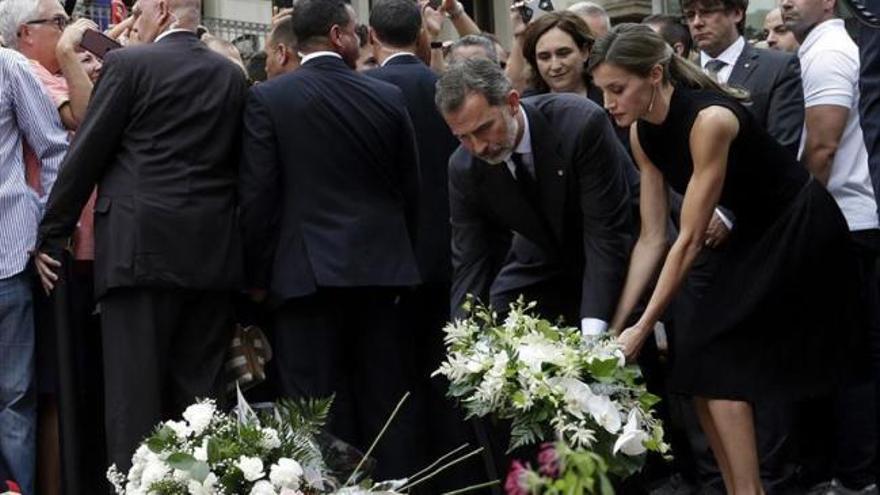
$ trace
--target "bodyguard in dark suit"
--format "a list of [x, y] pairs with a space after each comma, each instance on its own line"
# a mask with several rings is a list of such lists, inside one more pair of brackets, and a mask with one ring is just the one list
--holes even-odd
[[[449, 320], [449, 295], [451, 275], [448, 182], [447, 168], [449, 157], [459, 145], [434, 104], [435, 87], [438, 76], [415, 55], [419, 38], [422, 33], [422, 21], [420, 7], [411, 0], [381, 0], [374, 3], [370, 12], [371, 44], [380, 67], [365, 73], [370, 76], [400, 87], [415, 130], [420, 166], [421, 187], [416, 255], [422, 279], [419, 287], [402, 295], [401, 306], [411, 342], [415, 384], [413, 400], [419, 411], [420, 424], [432, 426], [418, 429], [424, 440], [409, 448], [415, 456], [423, 446], [427, 461], [436, 459], [471, 439], [467, 425], [446, 395], [448, 383], [440, 377], [431, 378], [432, 372], [438, 368], [445, 354], [442, 329]], [[473, 469], [472, 462], [457, 467], [432, 481], [432, 492], [440, 493], [483, 481]]]
[[750, 43], [746, 43], [727, 81], [727, 85], [744, 89], [749, 92], [751, 102], [747, 107], [765, 129], [782, 144], [796, 155], [800, 140], [804, 115], [803, 92], [799, 61], [795, 54], [753, 47]]
[[[201, 21], [199, 0], [140, 0], [137, 5], [139, 38], [148, 44], [116, 50], [107, 55], [85, 119], [68, 154], [39, 229], [38, 251], [56, 257], [65, 247], [82, 208], [97, 183], [99, 192], [95, 209], [95, 285], [102, 318], [108, 447], [111, 461], [125, 470], [138, 443], [160, 420], [179, 413], [197, 397], [213, 396], [233, 327], [229, 293], [242, 284], [240, 235], [235, 212], [235, 171], [246, 82], [242, 71], [199, 41], [194, 31]], [[40, 270], [45, 276], [54, 263], [40, 256]]]
[[[400, 89], [353, 71], [359, 50], [353, 10], [344, 0], [303, 0], [297, 4], [293, 26], [303, 58], [299, 69], [256, 86], [249, 93], [245, 114], [245, 130], [240, 176], [241, 215], [245, 238], [246, 264], [250, 287], [269, 291], [271, 299], [277, 302], [275, 355], [283, 394], [291, 396], [337, 396], [329, 430], [344, 440], [366, 450], [409, 385], [404, 329], [400, 328], [398, 298], [403, 288], [419, 284], [419, 274], [413, 247], [418, 217], [418, 160], [413, 130]], [[418, 468], [408, 450], [412, 442], [411, 409], [405, 408], [375, 450], [378, 478], [409, 476]]]

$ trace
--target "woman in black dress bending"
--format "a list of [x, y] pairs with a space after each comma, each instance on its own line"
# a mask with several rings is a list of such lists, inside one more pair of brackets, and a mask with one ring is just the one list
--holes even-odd
[[[728, 494], [762, 494], [751, 403], [766, 397], [802, 397], [831, 386], [848, 360], [855, 331], [856, 269], [849, 248], [847, 224], [832, 197], [787, 151], [757, 125], [740, 102], [745, 97], [725, 89], [679, 56], [657, 35], [645, 26], [621, 25], [595, 44], [589, 63], [595, 82], [604, 92], [605, 106], [619, 126], [631, 125], [630, 140], [635, 160], [641, 171], [641, 233], [633, 252], [625, 285], [611, 328], [623, 329], [639, 298], [663, 265], [647, 307], [636, 323], [623, 330], [619, 337], [628, 359], [634, 359], [657, 321], [674, 298], [705, 241], [705, 232], [717, 204], [728, 207], [737, 217], [720, 267], [707, 291], [690, 305], [696, 308], [686, 321], [676, 323], [670, 391], [693, 396], [700, 422], [720, 467]], [[667, 251], [668, 186], [684, 195], [678, 237]]]

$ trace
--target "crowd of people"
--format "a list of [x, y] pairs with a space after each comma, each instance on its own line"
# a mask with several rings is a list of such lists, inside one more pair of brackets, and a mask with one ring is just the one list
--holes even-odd
[[[58, 0], [1, 0], [0, 5], [0, 325], [0, 474], [25, 494], [107, 492], [106, 467], [127, 469], [136, 446], [161, 421], [175, 417], [197, 397], [230, 402], [227, 359], [232, 338], [245, 325], [258, 324], [269, 336], [273, 349], [268, 382], [248, 392], [255, 399], [335, 396], [329, 433], [365, 451], [405, 392], [413, 394], [374, 451], [376, 478], [404, 478], [466, 441], [484, 446], [482, 461], [462, 465], [421, 488], [429, 494], [506, 476], [510, 459], [504, 425], [464, 419], [433, 372], [443, 358], [443, 325], [467, 313], [463, 302], [472, 294], [501, 313], [519, 297], [536, 302], [535, 312], [580, 328], [585, 336], [615, 334], [628, 360], [641, 366], [649, 389], [659, 396], [674, 460], [650, 459], [642, 474], [615, 487], [623, 493], [877, 494], [880, 358], [880, 300], [877, 135], [867, 111], [878, 102], [880, 89], [864, 90], [863, 60], [833, 0], [784, 0], [765, 17], [765, 41], [744, 38], [748, 0], [681, 0], [682, 16], [658, 15], [613, 27], [602, 6], [582, 1], [565, 11], [527, 12], [521, 3], [511, 6], [512, 40], [483, 33], [458, 1], [374, 0], [365, 26], [346, 0], [299, 0], [275, 16], [262, 53], [244, 60], [233, 45], [200, 26], [200, 0], [137, 0], [129, 17], [106, 33], [121, 45], [100, 58], [81, 47], [92, 21], [71, 18]], [[443, 41], [446, 22], [459, 34], [455, 41]]]

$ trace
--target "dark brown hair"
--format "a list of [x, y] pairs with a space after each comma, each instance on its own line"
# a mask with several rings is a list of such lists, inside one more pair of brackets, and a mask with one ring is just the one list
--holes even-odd
[[737, 10], [742, 10], [742, 19], [737, 24], [737, 29], [740, 34], [744, 33], [746, 21], [746, 14], [748, 10], [749, 0], [680, 0], [680, 4], [683, 15], [689, 10], [694, 8], [717, 9], [723, 10], [729, 12]]
[[610, 32], [596, 43], [591, 53], [588, 67], [591, 72], [601, 64], [606, 63], [619, 67], [639, 77], [648, 77], [655, 66], [659, 64], [663, 69], [663, 81], [674, 85], [697, 89], [711, 90], [723, 93], [741, 101], [748, 100], [748, 93], [722, 85], [699, 68], [676, 54], [663, 38], [646, 25], [626, 23], [617, 26]]
[[[533, 87], [540, 92], [549, 92], [549, 87], [540, 74], [537, 67], [536, 48], [539, 39], [550, 30], [558, 28], [569, 35], [579, 49], [592, 50], [595, 39], [589, 27], [581, 17], [569, 11], [553, 11], [545, 14], [530, 23], [525, 31], [522, 52], [524, 57], [532, 69]], [[590, 77], [585, 64], [582, 75], [585, 85], [589, 83]]]

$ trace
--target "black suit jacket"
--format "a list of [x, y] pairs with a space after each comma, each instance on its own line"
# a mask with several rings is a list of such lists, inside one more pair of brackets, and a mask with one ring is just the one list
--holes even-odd
[[418, 160], [413, 129], [399, 88], [356, 72], [335, 56], [322, 56], [308, 61], [298, 70], [253, 87], [249, 93], [244, 120], [244, 138], [240, 174], [240, 195], [248, 278], [253, 287], [268, 288], [281, 300], [311, 294], [319, 287], [404, 286], [418, 284], [419, 278], [413, 247], [418, 207]]
[[[550, 94], [524, 99], [522, 105], [529, 120], [535, 169], [540, 195], [540, 203], [536, 208], [524, 197], [506, 164], [491, 165], [473, 157], [461, 146], [450, 159], [450, 195], [454, 276], [451, 300], [453, 313], [460, 316], [462, 303], [468, 292], [487, 300], [502, 294], [514, 294], [524, 288], [557, 283], [565, 285], [574, 278], [580, 316], [609, 320], [613, 315], [626, 272], [632, 239], [630, 197], [625, 175], [626, 167], [633, 167], [630, 158], [618, 140], [604, 111], [592, 102], [576, 95]], [[509, 247], [504, 242], [512, 235]]]
[[211, 51], [191, 32], [173, 32], [157, 42], [108, 52], [85, 119], [77, 133], [49, 199], [47, 211], [40, 225], [38, 247], [47, 252], [59, 252], [73, 231], [82, 208], [97, 183], [99, 192], [95, 209], [95, 283], [98, 296], [113, 287], [175, 287], [219, 290], [242, 286], [241, 243], [235, 208], [235, 175], [240, 133], [240, 121], [247, 84], [243, 72], [223, 57]]
[[804, 119], [804, 99], [799, 60], [796, 55], [774, 50], [755, 48], [747, 42], [732, 70], [727, 85], [744, 89], [750, 93], [751, 103], [747, 106], [762, 127], [796, 156], [798, 150]]
[[458, 145], [458, 140], [454, 137], [437, 109], [434, 100], [437, 75], [418, 58], [411, 55], [401, 55], [391, 59], [382, 67], [368, 71], [367, 75], [395, 85], [402, 91], [416, 134], [416, 140], [419, 156], [421, 184], [419, 207], [419, 233], [416, 249], [416, 254], [423, 282], [446, 284], [451, 280], [450, 237], [447, 166], [449, 158]]

